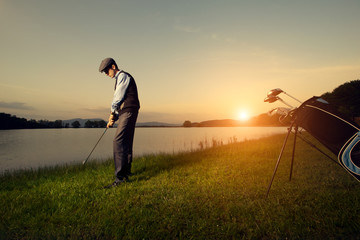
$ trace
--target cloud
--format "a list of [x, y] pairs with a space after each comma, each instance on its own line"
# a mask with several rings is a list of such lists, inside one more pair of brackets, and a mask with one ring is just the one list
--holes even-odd
[[27, 106], [26, 103], [18, 102], [5, 102], [1, 101], [0, 104], [0, 108], [16, 109], [27, 110], [34, 110], [34, 108], [30, 106]]
[[199, 30], [201, 29], [190, 26], [178, 25], [174, 25], [174, 29], [178, 31], [189, 33], [197, 33], [201, 31]]
[[94, 108], [82, 108], [77, 110], [77, 112], [78, 116], [82, 116], [85, 118], [107, 118], [110, 113], [110, 108], [108, 107], [96, 107]]
[[237, 41], [236, 39], [232, 37], [228, 37], [221, 35], [220, 35], [216, 33], [211, 33], [210, 36], [211, 39], [215, 41], [220, 41], [228, 43], [236, 43]]
[[207, 33], [201, 30], [200, 28], [194, 27], [190, 25], [186, 25], [177, 23], [178, 24], [174, 24], [173, 27], [176, 31], [188, 33], [192, 34], [197, 33], [201, 34], [205, 34], [205, 37], [210, 37], [211, 40], [216, 41], [220, 41], [228, 43], [236, 43], [237, 41], [237, 39], [236, 38], [224, 36], [220, 34], [214, 32], [210, 33]]
[[214, 33], [211, 34], [211, 39], [216, 40], [220, 39], [219, 38], [218, 34]]
[[107, 107], [100, 107], [96, 108], [84, 108], [80, 109], [80, 110], [93, 113], [99, 113], [103, 114], [104, 112], [109, 113], [110, 113], [110, 109], [109, 107], [105, 108]]
[[144, 111], [144, 112], [140, 110], [138, 120], [138, 122], [153, 122], [153, 121], [157, 122], [161, 122], [178, 124], [182, 124], [184, 121], [189, 120], [193, 122], [196, 121], [203, 121], [208, 119], [212, 119], [207, 114], [197, 113], [189, 113], [191, 112], [185, 113], [180, 113], [160, 112], [152, 112]]

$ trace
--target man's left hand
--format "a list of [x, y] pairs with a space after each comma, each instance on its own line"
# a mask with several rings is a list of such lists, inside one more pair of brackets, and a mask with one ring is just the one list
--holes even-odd
[[114, 123], [114, 121], [109, 121], [107, 124], [107, 128], [109, 128], [113, 127]]
[[113, 127], [114, 124], [117, 119], [117, 115], [114, 114], [116, 113], [111, 113], [109, 117], [109, 122], [108, 120], [107, 128], [109, 128]]

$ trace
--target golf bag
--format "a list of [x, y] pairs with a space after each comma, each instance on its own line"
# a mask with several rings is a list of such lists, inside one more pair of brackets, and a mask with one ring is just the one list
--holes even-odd
[[349, 173], [359, 181], [360, 181], [360, 127], [355, 123], [336, 111], [327, 101], [319, 97], [313, 97], [301, 104], [294, 112], [293, 116], [295, 124], [304, 129], [338, 157], [338, 163]]

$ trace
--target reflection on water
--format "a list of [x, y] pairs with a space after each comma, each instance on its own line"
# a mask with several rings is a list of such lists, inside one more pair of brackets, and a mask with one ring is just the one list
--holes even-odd
[[[62, 129], [8, 130], [0, 130], [0, 172], [17, 169], [32, 168], [37, 168], [43, 166], [51, 166], [65, 164], [81, 163], [88, 155], [105, 129], [81, 129]], [[146, 154], [159, 153], [173, 153], [198, 149], [200, 148], [199, 142], [207, 142], [209, 147], [213, 140], [226, 144], [235, 139], [240, 142], [246, 139], [254, 139], [275, 134], [287, 132], [285, 127], [231, 127], [217, 128], [136, 128], [134, 143], [134, 155], [138, 156]], [[112, 157], [112, 140], [115, 133], [115, 129], [109, 129], [97, 146], [89, 160], [96, 159], [107, 159]]]

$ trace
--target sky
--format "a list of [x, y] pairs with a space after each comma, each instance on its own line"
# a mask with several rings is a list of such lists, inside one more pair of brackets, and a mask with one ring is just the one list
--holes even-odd
[[[107, 57], [113, 57], [121, 69], [131, 73], [136, 80], [141, 106], [138, 122], [155, 121], [173, 123], [182, 123], [186, 120], [193, 122], [217, 119], [236, 119], [240, 116], [256, 116], [283, 105], [279, 102], [270, 104], [263, 101], [270, 89], [279, 88], [303, 101], [313, 96], [318, 96], [352, 80], [360, 79], [360, 0], [224, 0], [220, 1], [210, 0], [100, 0], [0, 0], [0, 111], [28, 119], [65, 120], [75, 118], [108, 118], [113, 94], [114, 80], [97, 71], [101, 60]], [[280, 97], [292, 105], [299, 105], [283, 93]]]

